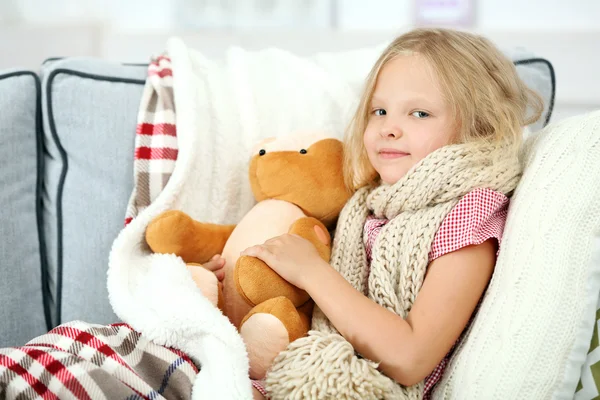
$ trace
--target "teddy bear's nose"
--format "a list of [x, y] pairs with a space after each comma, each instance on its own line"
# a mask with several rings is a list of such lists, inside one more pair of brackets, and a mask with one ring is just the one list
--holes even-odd
[[266, 150], [264, 149], [260, 149], [259, 151], [259, 155], [262, 156], [265, 154], [266, 154]]

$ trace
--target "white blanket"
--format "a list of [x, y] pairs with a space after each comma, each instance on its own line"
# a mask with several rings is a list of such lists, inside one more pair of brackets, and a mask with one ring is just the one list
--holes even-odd
[[243, 341], [230, 321], [200, 293], [181, 259], [173, 255], [151, 254], [145, 242], [144, 235], [147, 224], [160, 213], [170, 209], [180, 209], [199, 220], [217, 223], [235, 223], [253, 206], [254, 202], [247, 177], [247, 167], [253, 146], [263, 138], [286, 135], [302, 130], [327, 129], [340, 138], [355, 106], [363, 80], [382, 47], [335, 54], [321, 54], [311, 58], [300, 58], [284, 51], [271, 49], [255, 53], [232, 47], [224, 61], [216, 62], [189, 48], [177, 37], [167, 43], [167, 53], [172, 63], [179, 154], [172, 176], [158, 198], [125, 228], [114, 242], [109, 261], [108, 290], [112, 307], [119, 317], [154, 342], [183, 350], [201, 367], [192, 392], [192, 399], [252, 399], [248, 370], [248, 359]]

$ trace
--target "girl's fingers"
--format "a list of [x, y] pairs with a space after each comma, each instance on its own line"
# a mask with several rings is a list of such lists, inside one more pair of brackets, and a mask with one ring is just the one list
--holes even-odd
[[261, 251], [261, 247], [260, 245], [256, 245], [248, 248], [241, 252], [240, 256], [249, 256], [256, 257], [259, 253]]
[[214, 271], [215, 276], [217, 277], [218, 281], [223, 281], [223, 280], [225, 276], [225, 272], [224, 268], [217, 269], [219, 270]]
[[225, 264], [225, 259], [219, 256], [218, 258], [213, 257], [212, 259], [204, 264], [203, 263], [203, 267], [213, 272], [214, 272], [219, 269], [222, 269]]
[[270, 261], [272, 261], [274, 255], [271, 246], [266, 244], [262, 244], [264, 245], [253, 246], [243, 251], [241, 255], [256, 257], [264, 262], [271, 267]]

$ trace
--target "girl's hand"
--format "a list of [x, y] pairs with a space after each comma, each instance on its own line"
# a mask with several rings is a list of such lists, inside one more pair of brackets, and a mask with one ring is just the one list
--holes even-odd
[[307, 240], [297, 235], [291, 234], [285, 234], [280, 236], [273, 238], [260, 245], [253, 246], [243, 251], [241, 255], [257, 257], [263, 261], [284, 279], [298, 288], [306, 290], [306, 282], [315, 270], [327, 265], [319, 255], [314, 245]]
[[201, 265], [206, 269], [214, 273], [219, 281], [223, 281], [225, 274], [224, 268], [225, 263], [225, 259], [218, 254], [216, 254], [207, 262]]

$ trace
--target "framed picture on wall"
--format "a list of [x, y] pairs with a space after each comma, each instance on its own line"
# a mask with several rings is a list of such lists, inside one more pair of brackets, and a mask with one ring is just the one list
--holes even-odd
[[419, 26], [428, 26], [435, 25], [459, 27], [472, 27], [475, 23], [475, 4], [476, 0], [415, 0], [415, 24]]

